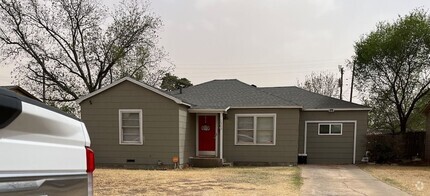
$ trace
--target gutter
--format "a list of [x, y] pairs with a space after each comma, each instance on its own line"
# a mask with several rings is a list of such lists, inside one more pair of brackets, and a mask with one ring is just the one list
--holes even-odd
[[329, 112], [342, 111], [369, 111], [373, 109], [371, 108], [322, 108], [320, 109], [302, 109], [302, 111], [325, 111]]

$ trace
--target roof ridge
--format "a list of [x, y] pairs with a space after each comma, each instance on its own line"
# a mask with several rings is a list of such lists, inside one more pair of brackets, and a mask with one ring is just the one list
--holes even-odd
[[295, 88], [299, 89], [303, 91], [305, 91], [309, 93], [315, 94], [315, 95], [327, 97], [332, 99], [344, 101], [345, 100], [343, 100], [336, 98], [321, 94], [314, 92], [311, 91], [297, 86], [283, 86], [279, 87], [266, 87], [269, 88]]
[[197, 86], [201, 86], [201, 85], [213, 82], [217, 81], [217, 79], [212, 79], [214, 80], [205, 81], [207, 82], [200, 83], [196, 85], [194, 85], [183, 89], [192, 88]]
[[295, 88], [305, 92], [313, 94], [321, 97], [325, 97], [333, 100], [340, 101], [346, 103], [353, 104], [359, 106], [367, 107], [367, 106], [360, 104], [355, 103], [333, 97], [321, 94], [314, 92], [311, 91], [297, 86], [285, 86], [281, 87], [265, 87], [268, 88]]
[[239, 81], [241, 80], [235, 79], [214, 79], [211, 81], [229, 81], [234, 80]]
[[280, 86], [266, 87], [257, 87], [260, 88], [289, 88], [294, 87], [298, 88], [299, 87], [295, 86], [291, 85], [293, 86]]
[[[221, 99], [222, 104], [226, 104], [225, 100], [234, 100], [230, 104], [241, 104], [245, 103], [248, 104], [247, 102], [257, 105], [267, 105], [267, 104], [291, 106], [300, 106], [300, 105], [287, 99], [282, 98], [266, 92], [256, 87], [237, 79], [215, 79], [198, 85], [182, 89], [184, 90], [181, 95], [179, 90], [170, 91], [170, 95], [174, 96], [182, 100], [191, 104], [195, 104], [200, 105], [197, 103], [206, 101], [211, 100], [213, 96], [224, 96]], [[189, 95], [199, 91], [206, 93], [201, 95], [193, 95], [198, 97], [203, 96], [200, 100], [196, 100], [195, 97], [190, 99]], [[242, 100], [248, 100], [242, 103], [235, 98], [229, 97], [233, 95], [233, 93], [235, 97], [240, 96], [248, 96]], [[225, 94], [226, 90], [234, 90], [231, 95], [229, 94]], [[209, 89], [215, 89], [217, 92], [203, 90], [207, 87]], [[256, 102], [255, 103], [256, 99], [260, 99], [260, 102]]]
[[[236, 81], [247, 86], [249, 86], [253, 88], [256, 88], [251, 86], [250, 85], [243, 82], [237, 79], [215, 79], [205, 82], [195, 85], [185, 88], [182, 89], [189, 89], [203, 85], [218, 81]], [[179, 90], [180, 89], [175, 89], [177, 90], [171, 91], [169, 92], [174, 92]]]
[[[210, 83], [216, 81], [216, 79], [214, 79], [209, 81], [201, 83], [200, 83], [196, 85], [188, 86], [190, 87], [183, 88], [183, 90], [186, 89], [192, 89], [192, 88], [200, 86], [204, 84]], [[167, 93], [173, 96], [176, 94], [173, 92], [176, 92], [180, 90], [181, 89], [174, 89], [176, 90], [168, 91], [164, 91]]]
[[301, 90], [305, 91], [309, 93], [316, 94], [316, 95], [325, 97], [339, 101], [341, 101], [347, 103], [353, 104], [361, 106], [365, 106], [364, 105], [358, 104], [351, 101], [351, 102], [341, 99], [340, 99], [333, 97], [317, 93], [313, 92], [303, 88], [295, 86], [297, 87], [294, 88], [297, 88]]

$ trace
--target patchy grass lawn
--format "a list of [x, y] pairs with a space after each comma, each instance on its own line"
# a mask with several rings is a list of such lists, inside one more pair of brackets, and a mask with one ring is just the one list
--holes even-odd
[[299, 190], [302, 183], [300, 168], [296, 167], [225, 167], [221, 168], [191, 168], [180, 170], [142, 170], [120, 169], [96, 169], [94, 173], [94, 191], [95, 195], [299, 195]]
[[430, 189], [430, 167], [422, 166], [401, 166], [379, 165], [363, 165], [359, 167], [368, 172], [375, 177], [389, 184], [407, 192], [414, 195], [429, 195]]

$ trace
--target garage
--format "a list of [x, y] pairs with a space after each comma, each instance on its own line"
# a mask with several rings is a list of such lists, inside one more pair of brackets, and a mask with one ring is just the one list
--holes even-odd
[[356, 121], [307, 121], [305, 127], [305, 154], [307, 154], [307, 163], [312, 164], [350, 164], [355, 163], [354, 155], [355, 156], [355, 136]]

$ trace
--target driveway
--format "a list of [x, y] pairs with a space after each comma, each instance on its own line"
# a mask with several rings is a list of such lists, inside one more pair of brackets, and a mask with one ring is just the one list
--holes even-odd
[[374, 195], [388, 195], [392, 196], [403, 195], [408, 195], [408, 194], [396, 188], [386, 184], [378, 180], [369, 174], [363, 171], [356, 166], [352, 165], [301, 165], [302, 172], [302, 176], [304, 180], [304, 183], [301, 189], [301, 195]]

